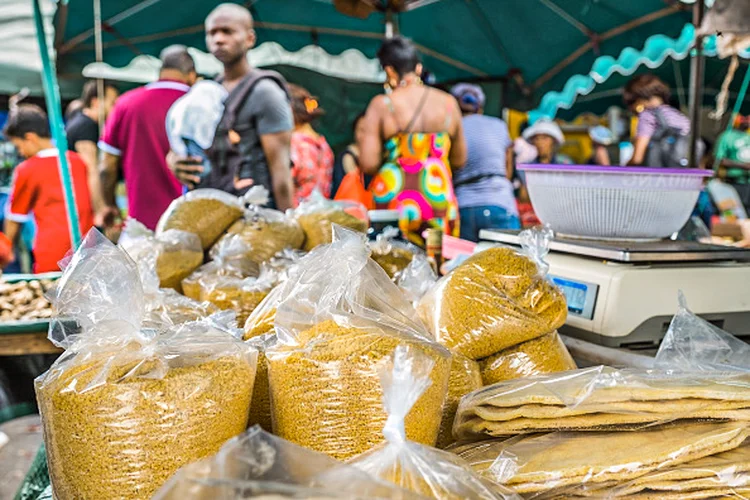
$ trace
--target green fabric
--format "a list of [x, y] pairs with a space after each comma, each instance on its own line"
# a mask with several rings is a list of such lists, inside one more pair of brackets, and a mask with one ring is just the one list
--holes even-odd
[[7, 406], [0, 409], [0, 424], [14, 419], [32, 414], [36, 412], [36, 406], [32, 403], [26, 402]]
[[[602, 34], [614, 28], [665, 8], [664, 0], [568, 0], [564, 2], [544, 0], [507, 1], [489, 0], [442, 0], [397, 16], [400, 31], [428, 50], [423, 52], [425, 66], [442, 82], [488, 77], [503, 77], [518, 70], [528, 86], [564, 59], [589, 41], [589, 37], [570, 23], [575, 21], [594, 33]], [[251, 5], [259, 43], [275, 40], [289, 50], [297, 50], [314, 42], [333, 55], [351, 48], [360, 50], [368, 57], [375, 57], [383, 30], [383, 14], [376, 13], [363, 20], [343, 15], [335, 10], [332, 0], [258, 0]], [[202, 24], [207, 14], [218, 2], [199, 0], [162, 0], [150, 3], [139, 0], [119, 0], [115, 2], [102, 2], [103, 18], [111, 26], [103, 35], [105, 45], [104, 60], [115, 66], [123, 66], [134, 57], [134, 51], [157, 55], [166, 44], [179, 43], [206, 49]], [[504, 105], [529, 109], [546, 90], [559, 89], [572, 74], [588, 72], [595, 58], [601, 54], [617, 55], [624, 47], [641, 45], [650, 34], [661, 33], [675, 37], [690, 18], [689, 11], [673, 13], [598, 43], [552, 79], [536, 88], [531, 96], [508, 89]], [[81, 67], [94, 60], [91, 4], [89, 0], [70, 0], [64, 40], [69, 41], [81, 33], [87, 33], [80, 44], [67, 50], [64, 42], [58, 56], [61, 74], [80, 74]], [[120, 20], [115, 16], [136, 5], [148, 5], [132, 16]], [[457, 61], [458, 65], [442, 60], [435, 53]], [[124, 38], [129, 39], [129, 45], [117, 41]], [[551, 5], [564, 12], [555, 12]], [[160, 33], [172, 34], [162, 38]]]
[[46, 450], [43, 443], [38, 451], [30, 468], [14, 499], [15, 500], [38, 500], [50, 485], [50, 481], [46, 455]]
[[732, 129], [725, 132], [721, 135], [717, 143], [715, 155], [728, 160], [750, 164], [750, 133]]

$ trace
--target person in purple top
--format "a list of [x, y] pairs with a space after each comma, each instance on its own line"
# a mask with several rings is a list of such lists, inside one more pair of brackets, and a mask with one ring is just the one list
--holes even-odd
[[651, 74], [645, 74], [634, 77], [626, 85], [623, 92], [623, 99], [626, 106], [639, 116], [634, 145], [634, 153], [628, 165], [642, 165], [654, 167], [684, 167], [687, 163], [686, 157], [691, 127], [690, 119], [681, 112], [668, 104], [670, 93], [668, 86], [656, 76]]

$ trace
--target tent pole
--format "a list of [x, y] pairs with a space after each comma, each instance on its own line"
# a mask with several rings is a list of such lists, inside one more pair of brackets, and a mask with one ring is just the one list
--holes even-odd
[[[689, 86], [691, 131], [690, 132], [690, 149], [688, 159], [688, 168], [698, 168], [698, 141], [701, 140], [701, 115], [705, 61], [703, 53], [703, 35], [696, 35], [695, 42], [695, 52], [691, 59], [691, 77]], [[693, 23], [697, 30], [699, 29], [704, 17], [705, 5], [703, 0], [696, 0], [693, 10]]]
[[58, 152], [58, 163], [65, 204], [70, 232], [71, 248], [76, 249], [81, 240], [81, 235], [74, 188], [66, 155], [68, 147], [62, 118], [60, 92], [55, 71], [50, 60], [39, 0], [33, 0], [34, 18], [38, 43], [43, 67], [42, 76], [46, 105], [49, 117], [52, 135]]
[[[101, 0], [93, 0], [94, 25], [95, 33], [95, 54], [96, 62], [103, 63], [102, 33]], [[99, 130], [101, 135], [103, 133], [105, 118], [104, 100], [105, 96], [104, 80], [100, 78], [97, 81], [98, 120]]]

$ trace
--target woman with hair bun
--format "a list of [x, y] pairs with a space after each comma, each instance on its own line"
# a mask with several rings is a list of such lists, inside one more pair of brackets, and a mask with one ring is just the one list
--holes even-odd
[[295, 201], [297, 205], [311, 194], [316, 188], [327, 198], [331, 197], [334, 155], [324, 136], [317, 133], [312, 126], [313, 121], [324, 114], [324, 110], [319, 106], [317, 99], [301, 86], [289, 84], [289, 88], [295, 127], [291, 140], [292, 175], [295, 188]]

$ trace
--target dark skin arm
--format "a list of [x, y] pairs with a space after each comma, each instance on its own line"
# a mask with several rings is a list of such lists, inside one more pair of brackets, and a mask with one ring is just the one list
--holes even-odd
[[382, 117], [386, 106], [384, 96], [377, 96], [371, 102], [361, 123], [362, 129], [360, 140], [357, 144], [360, 152], [359, 161], [359, 165], [363, 172], [368, 175], [375, 175], [378, 171], [382, 163], [383, 155], [382, 126]]
[[290, 150], [292, 131], [285, 131], [277, 133], [261, 135], [260, 137], [261, 145], [266, 157], [271, 177], [272, 188], [277, 209], [283, 211], [294, 207], [293, 195], [294, 191], [291, 173], [291, 163]]
[[178, 181], [189, 189], [194, 189], [197, 184], [200, 183], [200, 176], [204, 171], [200, 158], [190, 157], [180, 157], [171, 150], [166, 157], [167, 164], [169, 168], [178, 180]]
[[101, 158], [100, 168], [99, 166], [102, 193], [105, 206], [104, 219], [102, 222], [105, 227], [113, 225], [116, 217], [119, 212], [116, 205], [115, 194], [120, 164], [120, 157], [103, 151]]
[[514, 167], [515, 157], [513, 146], [513, 144], [510, 145], [506, 151], [506, 175], [507, 179], [512, 180], [513, 178]]
[[455, 99], [452, 99], [453, 103], [451, 109], [452, 116], [451, 120], [453, 124], [453, 130], [451, 134], [451, 141], [452, 141], [449, 159], [452, 169], [459, 169], [466, 163], [467, 157], [467, 147], [463, 131], [462, 115], [459, 107]]

